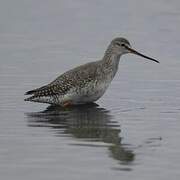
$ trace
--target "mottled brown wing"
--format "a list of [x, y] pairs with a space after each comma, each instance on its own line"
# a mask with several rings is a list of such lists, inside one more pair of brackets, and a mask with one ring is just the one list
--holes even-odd
[[87, 64], [86, 64], [73, 69], [63, 74], [56, 79], [54, 81], [47, 85], [30, 91], [26, 92], [26, 95], [33, 95], [33, 97], [50, 96], [59, 95], [63, 95], [67, 93], [72, 88], [76, 87], [81, 88], [85, 86], [86, 84], [94, 79], [96, 75], [96, 69], [92, 68], [94, 67], [94, 62], [92, 62]]

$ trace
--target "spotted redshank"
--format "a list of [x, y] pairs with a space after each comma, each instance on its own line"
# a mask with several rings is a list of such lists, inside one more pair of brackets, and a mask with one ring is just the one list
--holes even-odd
[[100, 60], [92, 62], [79, 66], [64, 73], [52, 82], [47, 85], [41, 87], [30, 91], [26, 92], [26, 95], [33, 95], [30, 97], [25, 99], [25, 101], [31, 101], [35, 102], [52, 104], [56, 105], [60, 105], [64, 107], [71, 105], [91, 103], [97, 100], [104, 94], [114, 77], [118, 69], [119, 62], [121, 55], [129, 53], [135, 54], [155, 62], [160, 63], [157, 60], [142, 54], [132, 48], [128, 40], [124, 38], [119, 37], [114, 39], [113, 39], [105, 52], [104, 57]]

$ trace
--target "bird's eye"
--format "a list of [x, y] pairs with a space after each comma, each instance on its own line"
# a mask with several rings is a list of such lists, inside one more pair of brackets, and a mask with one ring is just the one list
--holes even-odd
[[120, 45], [123, 47], [125, 47], [125, 44], [123, 43]]

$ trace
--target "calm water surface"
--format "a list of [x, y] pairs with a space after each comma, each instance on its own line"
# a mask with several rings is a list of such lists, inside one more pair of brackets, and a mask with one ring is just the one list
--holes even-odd
[[[21, 0], [12, 1], [8, 0], [4, 1], [0, 0], [0, 139], [0, 176], [2, 180], [38, 179], [49, 180], [65, 179], [72, 180], [84, 179], [88, 180], [97, 179], [107, 180], [112, 179], [156, 180], [177, 180], [180, 176], [180, 62], [180, 40], [179, 36], [180, 28], [180, 1], [157, 0], [147, 1], [140, 0], [130, 1], [112, 1], [52, 0], [27, 1]], [[64, 109], [57, 107], [41, 104], [24, 102], [24, 92], [48, 83], [61, 73], [77, 65], [101, 58], [110, 40], [117, 36], [123, 36], [129, 39], [133, 47], [157, 59], [162, 63], [157, 64], [132, 55], [125, 55], [120, 62], [120, 70], [105, 95], [95, 104]]]

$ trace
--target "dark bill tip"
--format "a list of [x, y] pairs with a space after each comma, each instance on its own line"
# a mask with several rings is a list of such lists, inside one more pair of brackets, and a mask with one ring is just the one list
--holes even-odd
[[157, 60], [152, 58], [140, 53], [137, 51], [133, 49], [128, 47], [127, 45], [126, 48], [127, 49], [132, 53], [142, 57], [148, 59], [157, 63], [161, 63]]

